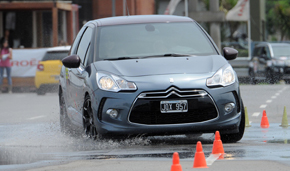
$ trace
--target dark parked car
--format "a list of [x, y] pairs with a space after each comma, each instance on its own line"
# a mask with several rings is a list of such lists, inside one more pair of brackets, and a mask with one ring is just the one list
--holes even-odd
[[270, 83], [273, 84], [280, 80], [285, 80], [287, 84], [288, 83], [290, 82], [290, 44], [284, 43], [260, 43], [255, 46], [253, 53], [252, 58], [249, 64], [249, 75], [252, 83], [255, 84], [257, 80], [265, 80]]
[[213, 133], [219, 129], [223, 142], [235, 142], [240, 140], [244, 134], [245, 118], [243, 103], [240, 94], [239, 84], [236, 74], [227, 60], [235, 59], [238, 52], [230, 48], [223, 48], [223, 56], [212, 40], [199, 24], [187, 17], [152, 15], [150, 16], [128, 16], [99, 19], [86, 23], [79, 32], [72, 46], [69, 56], [62, 60], [63, 65], [60, 76], [59, 98], [61, 111], [60, 116], [61, 130], [68, 131], [77, 129], [84, 130], [85, 135], [93, 139], [100, 135], [106, 136], [131, 135], [161, 135], [184, 134], [189, 135], [207, 133]]

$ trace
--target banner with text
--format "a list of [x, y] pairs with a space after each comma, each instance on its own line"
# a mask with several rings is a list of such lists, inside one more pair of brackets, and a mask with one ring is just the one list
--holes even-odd
[[37, 66], [39, 62], [40, 61], [41, 61], [47, 50], [47, 48], [42, 48], [40, 49], [14, 49], [12, 50], [13, 58], [11, 61], [12, 69], [12, 74], [11, 72], [12, 77], [34, 77], [36, 72]]

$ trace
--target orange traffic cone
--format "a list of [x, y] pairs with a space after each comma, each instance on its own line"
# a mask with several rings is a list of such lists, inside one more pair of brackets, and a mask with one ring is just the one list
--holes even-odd
[[267, 111], [263, 110], [263, 115], [261, 121], [261, 128], [269, 128], [270, 124], [269, 126], [268, 118], [267, 117], [266, 112]]
[[174, 152], [173, 155], [173, 163], [171, 167], [171, 171], [182, 171], [182, 168], [179, 162], [179, 154], [176, 152]]
[[219, 157], [219, 159], [223, 159], [224, 157], [223, 155], [225, 154], [224, 151], [223, 145], [221, 139], [220, 140], [220, 135], [219, 131], [216, 131], [215, 135], [215, 139], [213, 145], [212, 154], [221, 154]]
[[197, 142], [195, 157], [194, 158], [194, 163], [193, 168], [208, 168], [206, 162], [206, 161], [203, 150], [202, 145], [200, 141]]

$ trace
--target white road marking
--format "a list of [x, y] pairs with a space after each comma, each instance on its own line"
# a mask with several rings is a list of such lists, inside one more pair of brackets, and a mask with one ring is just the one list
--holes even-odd
[[207, 165], [211, 165], [218, 159], [221, 154], [220, 153], [218, 154], [210, 154], [210, 155], [206, 160]]
[[277, 97], [275, 96], [270, 97], [273, 99], [274, 99]]
[[260, 115], [260, 112], [256, 112], [252, 114], [252, 116], [257, 117]]
[[274, 94], [277, 96], [278, 96], [281, 94], [279, 93]]
[[29, 118], [26, 120], [32, 120], [39, 119], [47, 116], [41, 115], [43, 116], [38, 116]]
[[268, 105], [264, 105], [264, 104], [259, 107], [261, 108], [266, 108], [267, 106]]
[[267, 100], [266, 103], [271, 103], [273, 101], [271, 100]]

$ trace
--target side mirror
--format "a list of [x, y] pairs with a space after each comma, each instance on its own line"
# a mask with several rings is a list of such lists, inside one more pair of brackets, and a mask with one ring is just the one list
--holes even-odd
[[63, 65], [68, 68], [78, 68], [80, 65], [81, 60], [78, 55], [70, 55], [72, 56], [65, 57], [62, 61]]
[[224, 47], [223, 49], [223, 53], [224, 57], [228, 60], [232, 60], [236, 58], [238, 53], [239, 52], [235, 49], [227, 47]]

